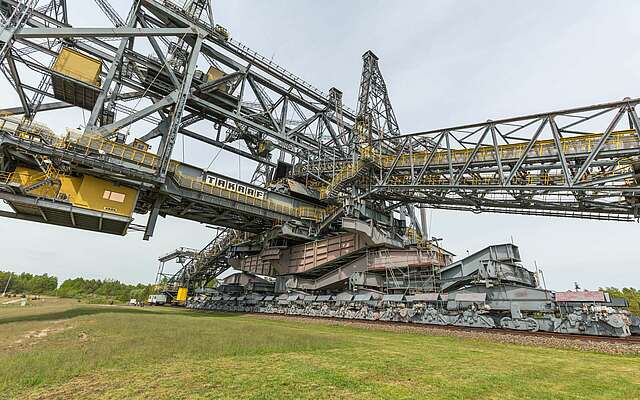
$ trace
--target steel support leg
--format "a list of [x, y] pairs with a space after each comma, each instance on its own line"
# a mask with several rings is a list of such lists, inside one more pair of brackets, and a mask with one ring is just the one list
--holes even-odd
[[164, 200], [164, 196], [159, 196], [155, 199], [154, 204], [149, 216], [145, 230], [144, 237], [143, 235], [143, 240], [149, 240], [153, 235], [159, 214], [160, 208]]

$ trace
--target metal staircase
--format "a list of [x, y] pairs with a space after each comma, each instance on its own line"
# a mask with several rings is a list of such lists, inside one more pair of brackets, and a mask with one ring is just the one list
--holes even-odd
[[193, 257], [185, 266], [167, 281], [167, 290], [177, 290], [178, 287], [193, 287], [204, 286], [211, 279], [222, 272], [229, 267], [226, 261], [222, 259], [229, 247], [242, 241], [242, 233], [236, 230], [230, 229], [224, 229], [216, 237]]
[[338, 172], [327, 186], [320, 190], [322, 200], [323, 199], [335, 199], [340, 191], [350, 182], [362, 177], [367, 174], [367, 163], [362, 160], [358, 160], [352, 165], [348, 165]]
[[[42, 172], [42, 174], [30, 177], [24, 184], [18, 175], [14, 175], [12, 181], [14, 183], [22, 183], [19, 190], [24, 193], [32, 193], [36, 195], [53, 199], [57, 199], [59, 196], [59, 192], [61, 187], [60, 172], [46, 156], [35, 156], [34, 158], [39, 167]], [[44, 188], [49, 187], [45, 190], [37, 191], [40, 189]]]

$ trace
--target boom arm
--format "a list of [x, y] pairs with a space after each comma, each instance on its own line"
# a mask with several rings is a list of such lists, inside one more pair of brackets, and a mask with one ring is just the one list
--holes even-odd
[[[413, 203], [429, 207], [480, 212], [484, 211], [616, 220], [631, 220], [638, 217], [640, 150], [639, 120], [635, 108], [640, 99], [625, 99], [623, 101], [484, 122], [404, 135], [391, 139], [378, 140], [366, 153], [366, 161], [355, 165], [344, 159], [324, 192], [330, 193], [347, 180], [362, 175], [360, 169], [373, 168], [375, 180], [360, 198], [386, 199], [393, 202], [392, 207]], [[329, 177], [336, 166], [328, 161], [299, 166], [297, 172], [302, 175], [308, 170], [320, 171], [320, 176]], [[379, 152], [381, 142], [404, 142], [393, 154]]]

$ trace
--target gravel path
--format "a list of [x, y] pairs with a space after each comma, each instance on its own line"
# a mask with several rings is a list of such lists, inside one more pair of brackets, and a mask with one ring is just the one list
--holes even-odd
[[519, 334], [513, 334], [503, 331], [488, 332], [480, 330], [476, 331], [449, 329], [445, 327], [432, 327], [423, 325], [395, 324], [383, 324], [365, 321], [343, 320], [268, 314], [254, 314], [258, 317], [276, 320], [288, 320], [306, 324], [323, 324], [355, 327], [364, 329], [388, 331], [406, 333], [414, 333], [435, 336], [446, 336], [485, 340], [494, 342], [520, 345], [539, 346], [551, 348], [599, 352], [599, 353], [640, 355], [640, 344], [629, 344], [596, 340], [580, 340], [573, 338], [563, 338], [552, 336], [539, 336]]

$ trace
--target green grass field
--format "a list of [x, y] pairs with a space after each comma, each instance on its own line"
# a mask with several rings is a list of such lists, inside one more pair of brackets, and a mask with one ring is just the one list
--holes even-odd
[[74, 301], [50, 299], [33, 306], [0, 305], [0, 399], [91, 399], [95, 398], [138, 399], [369, 399], [385, 398], [428, 399], [640, 399], [640, 357], [607, 355], [594, 353], [510, 345], [479, 340], [371, 330], [320, 323], [303, 323], [248, 316], [193, 312], [177, 309], [82, 305]]

